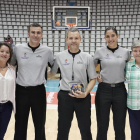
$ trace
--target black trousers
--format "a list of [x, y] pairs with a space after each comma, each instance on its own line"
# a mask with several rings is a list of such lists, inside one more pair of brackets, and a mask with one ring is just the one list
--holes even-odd
[[131, 110], [129, 107], [128, 110], [129, 116], [129, 120], [131, 131], [131, 140], [140, 140], [140, 110]]
[[91, 129], [90, 131], [91, 123], [91, 98], [90, 94], [85, 98], [80, 99], [76, 98], [74, 98], [68, 95], [69, 92], [68, 91], [64, 91], [60, 90], [58, 94], [58, 131], [57, 140], [68, 140], [69, 131], [70, 129], [74, 111], [75, 111], [78, 123], [78, 127], [79, 127], [82, 139], [83, 140], [92, 140]]
[[46, 111], [46, 93], [45, 89], [44, 84], [41, 85], [33, 87], [23, 87], [19, 85], [16, 86], [16, 107], [15, 124], [15, 131], [14, 140], [26, 140], [28, 119], [30, 109], [31, 109], [32, 117], [35, 129], [35, 140], [45, 140], [45, 129]]
[[11, 102], [9, 101], [5, 103], [0, 103], [0, 140], [4, 140], [4, 136], [6, 132], [8, 126], [11, 116], [13, 106]]
[[96, 110], [97, 122], [97, 136], [96, 140], [107, 140], [107, 133], [109, 124], [109, 120], [110, 110], [112, 107], [113, 117], [113, 122], [115, 133], [115, 140], [125, 140], [125, 122], [126, 114], [127, 106], [126, 108], [127, 94], [126, 89], [124, 83], [120, 84], [115, 87], [111, 87], [111, 86], [103, 82], [99, 84], [98, 87], [95, 99]]

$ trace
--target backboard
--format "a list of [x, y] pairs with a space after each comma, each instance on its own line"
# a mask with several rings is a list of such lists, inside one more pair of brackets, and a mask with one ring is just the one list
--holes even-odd
[[68, 29], [70, 27], [75, 26], [79, 29], [90, 29], [90, 7], [73, 6], [54, 6], [53, 9], [53, 13], [52, 28], [55, 29]]

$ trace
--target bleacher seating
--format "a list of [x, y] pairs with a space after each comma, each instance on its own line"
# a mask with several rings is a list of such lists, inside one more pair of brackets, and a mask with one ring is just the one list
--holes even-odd
[[[90, 6], [90, 11], [91, 29], [84, 30], [81, 32], [82, 38], [80, 49], [91, 54], [101, 47], [107, 44], [104, 39], [104, 31], [106, 27], [111, 26], [115, 26], [117, 29], [120, 36], [119, 37], [118, 44], [129, 49], [129, 51], [132, 43], [135, 39], [140, 39], [140, 0], [85, 0], [76, 0], [76, 6]], [[34, 22], [39, 22], [43, 27], [43, 39], [40, 41], [52, 48], [54, 54], [65, 49], [66, 49], [65, 36], [65, 30], [59, 31], [52, 28], [52, 20], [53, 6], [64, 6], [68, 5], [67, 1], [59, 0], [4, 0], [0, 0], [0, 41], [3, 41], [5, 37], [9, 34], [14, 40], [14, 44], [25, 42], [29, 41], [27, 34], [27, 26]]]

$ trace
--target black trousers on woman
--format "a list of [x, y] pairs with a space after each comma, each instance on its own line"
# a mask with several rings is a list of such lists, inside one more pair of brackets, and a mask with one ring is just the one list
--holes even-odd
[[27, 132], [28, 118], [30, 109], [31, 109], [32, 117], [35, 129], [35, 140], [46, 140], [45, 135], [45, 129], [46, 111], [46, 93], [45, 89], [44, 84], [36, 86], [25, 87], [18, 85], [16, 87], [16, 107], [15, 124], [15, 131], [14, 140], [26, 140]]
[[81, 137], [82, 140], [92, 140], [91, 129], [90, 131], [91, 121], [91, 96], [89, 93], [86, 98], [75, 98], [68, 95], [69, 91], [64, 91], [60, 90], [58, 94], [58, 118], [59, 116], [58, 123], [58, 131], [57, 140], [68, 140], [69, 131], [71, 126], [71, 122], [73, 118], [74, 110], [76, 115], [79, 129], [80, 129]]
[[6, 132], [8, 126], [11, 116], [13, 106], [11, 102], [9, 101], [5, 103], [0, 103], [0, 140], [4, 140], [4, 136]]
[[111, 85], [103, 82], [99, 84], [98, 87], [95, 99], [96, 110], [97, 122], [97, 136], [96, 140], [107, 140], [107, 130], [108, 132], [109, 121], [110, 109], [112, 109], [113, 115], [113, 122], [115, 133], [115, 140], [125, 140], [125, 122], [126, 114], [127, 106], [126, 108], [127, 94], [126, 89], [124, 83], [120, 83], [115, 85]]

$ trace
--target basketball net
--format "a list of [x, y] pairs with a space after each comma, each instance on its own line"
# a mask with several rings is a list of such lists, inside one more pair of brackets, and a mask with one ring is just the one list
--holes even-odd
[[68, 28], [73, 28], [71, 27], [76, 26], [76, 23], [67, 23]]

